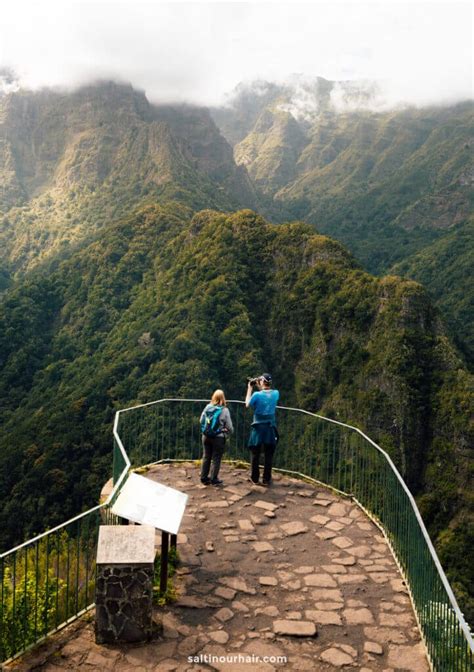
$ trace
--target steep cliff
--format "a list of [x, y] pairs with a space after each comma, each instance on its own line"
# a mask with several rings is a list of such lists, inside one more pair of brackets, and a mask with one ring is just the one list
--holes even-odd
[[255, 205], [255, 193], [245, 169], [235, 164], [231, 148], [223, 138], [206, 110], [185, 106], [151, 106], [143, 94], [126, 85], [102, 83], [72, 92], [43, 91], [33, 92], [17, 91], [0, 98], [0, 264], [4, 274], [14, 275], [55, 257], [61, 258], [82, 243], [93, 238], [111, 219], [124, 215], [138, 204], [152, 200], [179, 200], [196, 209], [211, 206], [224, 209]]

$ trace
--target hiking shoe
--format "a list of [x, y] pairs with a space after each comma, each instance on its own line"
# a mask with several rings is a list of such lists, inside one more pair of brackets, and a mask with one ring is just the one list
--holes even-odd
[[210, 481], [211, 485], [216, 486], [218, 486], [223, 485], [223, 481], [219, 479], [214, 479]]
[[201, 477], [201, 483], [204, 485], [209, 485], [211, 484], [211, 480], [208, 478], [206, 478], [202, 479]]

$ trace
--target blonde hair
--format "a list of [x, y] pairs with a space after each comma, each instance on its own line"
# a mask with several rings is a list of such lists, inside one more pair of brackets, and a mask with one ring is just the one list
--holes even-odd
[[226, 406], [227, 404], [223, 390], [219, 389], [218, 389], [216, 390], [215, 390], [211, 398], [211, 399], [210, 403], [214, 405], [219, 405]]

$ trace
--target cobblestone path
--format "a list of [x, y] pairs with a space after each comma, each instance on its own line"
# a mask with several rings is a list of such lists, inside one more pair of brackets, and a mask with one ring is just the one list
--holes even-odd
[[224, 464], [220, 476], [225, 480], [222, 487], [201, 486], [196, 464], [159, 465], [148, 470], [147, 476], [189, 493], [189, 500], [178, 541], [181, 562], [176, 579], [179, 601], [155, 612], [164, 629], [157, 640], [145, 645], [113, 647], [96, 646], [90, 617], [66, 630], [44, 651], [37, 652], [7, 669], [54, 671], [65, 669], [120, 672], [175, 671], [270, 672], [274, 670], [320, 670], [351, 669], [363, 672], [427, 672], [429, 668], [407, 592], [389, 549], [380, 531], [351, 500], [339, 497], [329, 490], [276, 474], [272, 488], [257, 487], [247, 481], [247, 472]]

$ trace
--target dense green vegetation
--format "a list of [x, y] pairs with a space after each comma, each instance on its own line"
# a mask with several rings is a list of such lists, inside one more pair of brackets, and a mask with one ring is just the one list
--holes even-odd
[[[231, 145], [221, 136], [208, 111], [188, 106], [155, 106], [132, 87], [109, 82], [83, 88], [71, 93], [20, 91], [0, 99], [0, 293], [26, 270], [55, 264], [100, 235], [103, 228], [141, 204], [178, 200], [196, 211], [209, 206], [223, 211], [252, 206], [275, 221], [298, 219], [313, 223], [318, 231], [337, 238], [352, 251], [367, 270], [379, 274], [394, 271], [424, 281], [452, 328], [452, 332], [470, 367], [474, 364], [472, 290], [453, 269], [447, 250], [458, 253], [463, 238], [463, 259], [472, 255], [472, 236], [463, 235], [472, 208], [471, 167], [472, 104], [378, 112], [356, 109], [361, 102], [370, 103], [373, 92], [368, 86], [356, 87], [319, 78], [311, 82], [296, 81], [285, 85], [262, 82], [253, 87], [241, 87], [228, 107], [210, 110], [213, 118]], [[451, 279], [441, 291], [437, 279], [449, 275]], [[429, 255], [429, 274], [424, 268]]]
[[452, 338], [460, 350], [464, 352], [466, 359], [470, 362], [474, 361], [474, 333], [473, 326], [474, 298], [472, 294], [472, 270], [474, 266], [474, 221], [472, 217], [467, 223], [457, 225], [451, 229], [441, 238], [415, 255], [406, 259], [395, 266], [392, 272], [414, 279], [428, 287], [437, 304], [448, 321]]
[[[446, 107], [371, 111], [371, 90], [347, 90], [341, 100], [338, 83], [319, 79], [312, 82], [280, 85], [264, 82], [237, 91], [230, 106], [212, 111], [217, 123], [234, 147], [235, 160], [247, 168], [251, 177], [266, 196], [265, 207], [274, 220], [300, 219], [314, 224], [317, 230], [338, 239], [353, 252], [367, 270], [379, 274], [387, 273], [397, 263], [396, 272], [421, 280], [431, 291], [436, 302], [456, 330], [456, 342], [462, 349], [470, 365], [474, 364], [473, 343], [474, 319], [472, 283], [459, 271], [452, 273], [457, 255], [463, 247], [461, 267], [466, 267], [474, 252], [472, 235], [468, 236], [466, 226], [472, 210], [472, 137], [474, 120], [472, 101]], [[366, 110], [357, 109], [365, 97]], [[449, 277], [442, 289], [440, 279]]]
[[98, 522], [93, 515], [82, 520], [82, 532], [78, 534], [80, 525], [70, 527], [42, 538], [33, 545], [19, 550], [2, 561], [1, 572], [2, 589], [0, 603], [0, 660], [4, 661], [37, 641], [92, 603], [95, 589], [95, 553]]
[[11, 275], [18, 275], [49, 260], [54, 263], [95, 238], [110, 221], [123, 216], [139, 204], [160, 201], [177, 200], [195, 209], [210, 207], [229, 209], [255, 205], [255, 194], [245, 170], [235, 165], [231, 148], [221, 135], [205, 109], [182, 106], [151, 106], [143, 94], [127, 86], [108, 83], [84, 88], [68, 95], [50, 91], [36, 93], [20, 91], [0, 99], [0, 291]]
[[[211, 389], [221, 385], [230, 397], [243, 396], [246, 376], [267, 368], [273, 372], [285, 402], [358, 424], [387, 449], [416, 495], [449, 576], [471, 620], [474, 614], [469, 559], [472, 554], [472, 381], [459, 352], [472, 364], [472, 229], [469, 178], [472, 105], [374, 113], [332, 108], [333, 83], [320, 79], [297, 101], [292, 87], [260, 83], [256, 91], [241, 90], [237, 104], [211, 113], [234, 149], [223, 138], [206, 110], [183, 106], [153, 106], [132, 87], [106, 83], [69, 93], [22, 91], [0, 98], [0, 545], [3, 549], [94, 504], [111, 467], [111, 422], [116, 408], [165, 396], [208, 396]], [[253, 211], [223, 212], [251, 206], [269, 215], [273, 221], [306, 220], [272, 227]], [[361, 98], [371, 93], [348, 88], [343, 95]], [[356, 260], [341, 244], [320, 234], [334, 235], [355, 254]], [[377, 279], [365, 270], [396, 274]]]
[[193, 216], [183, 205], [150, 205], [105, 229], [101, 238], [61, 263], [55, 272], [10, 289], [0, 309], [1, 331], [2, 437], [0, 447], [0, 523], [3, 547], [59, 521], [94, 503], [111, 467], [110, 428], [114, 409], [167, 396], [208, 396], [211, 389], [221, 385], [230, 397], [243, 396], [246, 376], [264, 368], [273, 371], [285, 403], [315, 410], [358, 424], [389, 451], [412, 488], [420, 497], [426, 520], [440, 539], [460, 595], [467, 596], [468, 584], [460, 564], [449, 560], [453, 546], [468, 548], [470, 530], [468, 508], [470, 444], [469, 413], [471, 380], [447, 337], [422, 285], [393, 276], [377, 279], [367, 274], [339, 243], [314, 233], [313, 227], [297, 222], [274, 227], [250, 210], [229, 215], [207, 210]]

